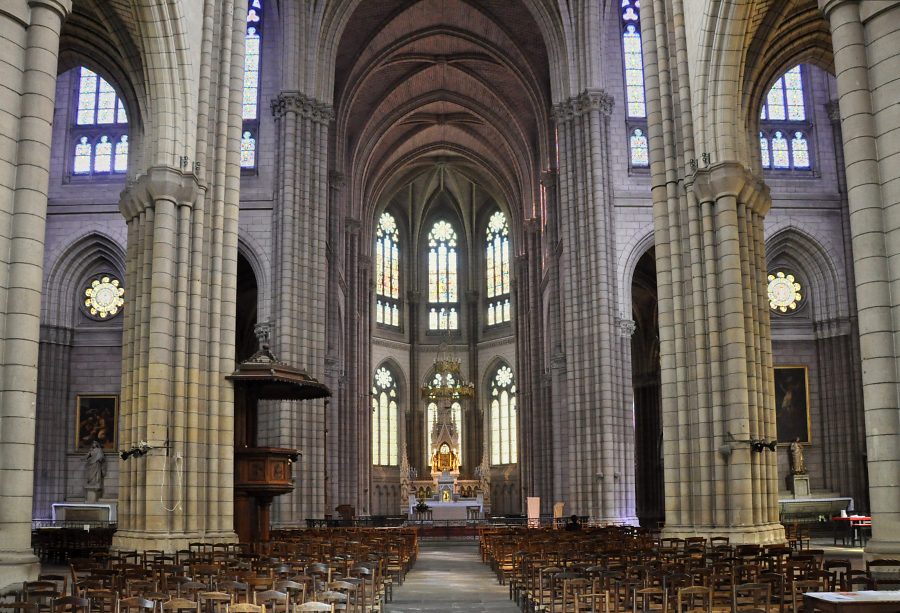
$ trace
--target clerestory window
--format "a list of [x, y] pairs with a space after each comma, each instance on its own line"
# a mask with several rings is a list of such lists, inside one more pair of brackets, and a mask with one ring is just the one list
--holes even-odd
[[71, 131], [73, 143], [71, 163], [71, 177], [97, 177], [122, 175], [127, 171], [128, 159], [128, 121], [124, 105], [113, 86], [94, 71], [82, 66], [78, 70], [75, 121]]

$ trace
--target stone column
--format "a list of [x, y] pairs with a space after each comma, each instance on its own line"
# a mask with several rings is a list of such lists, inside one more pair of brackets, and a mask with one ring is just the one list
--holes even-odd
[[628, 493], [629, 474], [633, 474], [633, 430], [623, 425], [631, 423], [630, 397], [626, 398], [622, 374], [625, 366], [617, 353], [619, 346], [615, 312], [617, 306], [613, 220], [609, 159], [609, 117], [613, 100], [603, 91], [587, 91], [554, 108], [559, 150], [559, 239], [561, 247], [559, 270], [562, 300], [560, 307], [564, 343], [562, 356], [565, 367], [566, 405], [552, 406], [553, 415], [559, 417], [554, 429], [568, 434], [560, 467], [569, 474], [569, 487], [562, 500], [575, 512], [601, 520], [635, 521], [633, 483]]
[[0, 589], [11, 583], [36, 578], [39, 563], [30, 549], [34, 456], [36, 385], [40, 328], [39, 321], [47, 195], [60, 29], [71, 8], [71, 0], [17, 0], [5, 3], [0, 10], [0, 49], [5, 67], [0, 102], [4, 127], [0, 138], [0, 272], [0, 439]]
[[[323, 380], [325, 373], [326, 341], [325, 337], [326, 315], [322, 299], [327, 293], [326, 223], [328, 208], [328, 174], [327, 170], [328, 126], [333, 117], [330, 107], [296, 92], [287, 91], [280, 94], [272, 103], [277, 137], [275, 203], [273, 214], [274, 264], [272, 305], [274, 325], [273, 351], [279, 360], [307, 370], [311, 376]], [[325, 406], [322, 400], [272, 403], [273, 420], [281, 426], [278, 431], [267, 433], [269, 444], [301, 450], [302, 456], [294, 470], [297, 486], [292, 494], [280, 497], [275, 501], [273, 517], [281, 525], [301, 525], [306, 518], [321, 517], [324, 513]]]
[[896, 160], [900, 147], [895, 128], [900, 124], [900, 107], [896, 104], [900, 88], [900, 1], [842, 0], [820, 0], [819, 4], [830, 23], [834, 54], [842, 129], [858, 308], [869, 485], [873, 535], [866, 548], [867, 555], [894, 557], [900, 552], [900, 407], [898, 367], [900, 359], [894, 337], [898, 328], [897, 319], [900, 272], [891, 262], [900, 252], [900, 223], [893, 212], [900, 201], [900, 193], [896, 188], [900, 175]]
[[776, 454], [768, 450], [753, 452], [750, 442], [775, 440], [774, 386], [767, 296], [763, 219], [770, 205], [767, 187], [737, 163], [722, 163], [698, 170], [686, 178], [684, 195], [654, 189], [657, 270], [670, 271], [671, 276], [658, 278], [666, 514], [665, 535], [678, 536], [701, 533], [728, 535], [733, 542], [764, 543], [782, 541], [784, 532], [778, 518]]
[[[154, 167], [127, 188], [119, 205], [128, 225], [126, 284], [130, 298], [123, 328], [123, 369], [119, 445], [124, 448], [136, 447], [143, 441], [155, 448], [142, 457], [133, 457], [121, 464], [118, 521], [113, 547], [125, 549], [160, 549], [172, 552], [186, 547], [192, 541], [225, 542], [237, 540], [233, 530], [233, 405], [231, 385], [223, 378], [234, 369], [233, 316], [236, 271], [227, 265], [237, 248], [236, 219], [237, 199], [222, 201], [208, 195], [195, 176], [174, 168]], [[229, 172], [239, 172], [237, 159], [229, 155]]]

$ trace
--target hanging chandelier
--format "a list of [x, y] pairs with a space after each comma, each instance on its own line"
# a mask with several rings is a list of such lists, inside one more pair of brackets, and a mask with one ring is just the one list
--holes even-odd
[[441, 344], [433, 366], [434, 374], [430, 381], [422, 387], [422, 397], [430, 400], [445, 399], [456, 399], [474, 396], [475, 387], [473, 383], [464, 380], [461, 373], [461, 361], [449, 355], [446, 343]]

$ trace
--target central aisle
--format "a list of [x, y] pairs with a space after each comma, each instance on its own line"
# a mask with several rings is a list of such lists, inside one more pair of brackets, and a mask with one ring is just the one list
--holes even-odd
[[448, 541], [428, 542], [420, 541], [420, 550], [417, 560], [402, 586], [394, 586], [393, 601], [385, 606], [385, 613], [410, 613], [424, 611], [487, 613], [518, 613], [517, 607], [508, 598], [508, 586], [498, 584], [496, 577], [487, 566], [481, 563], [477, 542], [471, 541], [460, 542]]

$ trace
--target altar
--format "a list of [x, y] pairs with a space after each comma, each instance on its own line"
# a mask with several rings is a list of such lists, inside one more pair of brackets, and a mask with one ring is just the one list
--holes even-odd
[[[473, 514], [477, 512], [479, 519], [483, 513], [483, 500], [480, 494], [475, 499], [461, 499], [448, 501], [434, 500], [426, 500], [424, 501], [428, 506], [431, 513], [431, 519], [435, 521], [465, 521], [472, 518], [469, 513], [471, 508]], [[408, 512], [410, 518], [416, 517], [416, 513], [415, 508], [418, 503], [416, 496], [410, 496]]]

